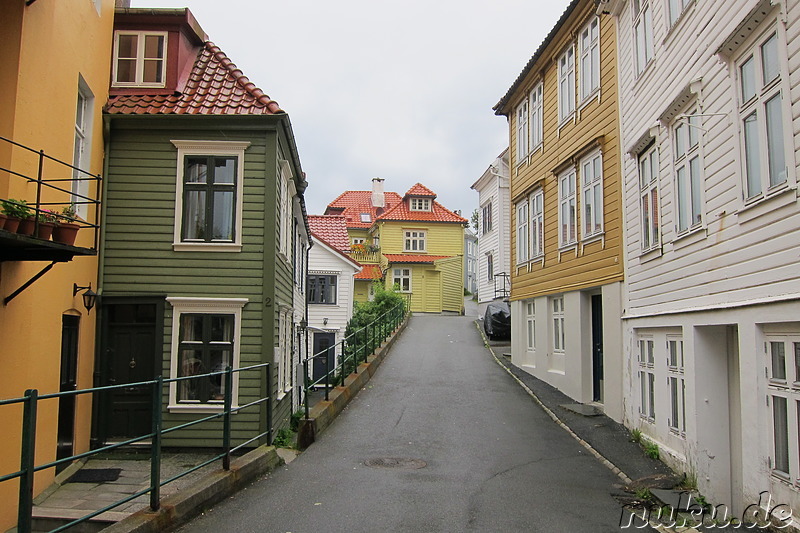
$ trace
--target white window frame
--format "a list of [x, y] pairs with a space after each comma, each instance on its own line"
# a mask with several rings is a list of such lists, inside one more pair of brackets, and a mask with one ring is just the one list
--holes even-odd
[[694, 0], [668, 0], [668, 18], [670, 28], [675, 25], [678, 20], [686, 9]]
[[[177, 148], [177, 169], [175, 210], [173, 242], [173, 251], [193, 251], [240, 252], [242, 248], [242, 224], [244, 172], [244, 152], [250, 146], [250, 142], [226, 141], [206, 141], [172, 140], [172, 144]], [[237, 167], [234, 224], [234, 240], [230, 242], [206, 242], [182, 241], [183, 205], [183, 191], [185, 164], [186, 156], [212, 156], [237, 157]]]
[[635, 49], [634, 58], [636, 76], [641, 75], [653, 59], [654, 54], [653, 37], [652, 10], [652, 0], [632, 0], [631, 4], [633, 24], [633, 40]]
[[580, 90], [580, 101], [583, 102], [594, 96], [600, 90], [600, 41], [599, 37], [600, 29], [600, 22], [599, 17], [593, 16], [580, 33], [579, 39], [580, 47], [580, 74], [579, 78]]
[[559, 187], [559, 247], [566, 247], [576, 245], [578, 236], [577, 225], [578, 220], [577, 213], [577, 197], [576, 188], [577, 174], [575, 168], [570, 168], [559, 175], [558, 181]]
[[704, 203], [704, 169], [701, 154], [702, 130], [701, 119], [696, 108], [690, 108], [686, 114], [680, 116], [672, 125], [673, 161], [674, 172], [675, 222], [676, 233], [680, 235], [701, 226], [703, 221]]
[[421, 198], [411, 197], [409, 204], [409, 209], [412, 211], [431, 211], [431, 198]]
[[529, 239], [530, 235], [529, 230], [529, 206], [527, 198], [518, 203], [516, 207], [516, 220], [517, 224], [516, 243], [516, 254], [517, 264], [521, 264], [526, 262], [530, 259], [529, 250]]
[[[800, 411], [800, 331], [794, 328], [794, 334], [775, 334], [767, 335], [764, 340], [764, 349], [766, 357], [765, 365], [767, 369], [767, 388], [769, 408], [770, 442], [770, 466], [772, 475], [784, 481], [792, 483], [796, 487], [800, 486], [800, 446], [798, 442], [798, 430]], [[781, 414], [785, 417], [781, 428], [778, 427], [778, 418]], [[775, 351], [779, 345], [783, 350], [779, 357]], [[780, 405], [785, 405], [785, 413], [781, 413], [778, 409]]]
[[[743, 197], [746, 203], [755, 202], [793, 185], [793, 155], [790, 106], [789, 102], [787, 46], [783, 25], [773, 23], [751, 41], [744, 52], [739, 55], [734, 63], [735, 67], [740, 131]], [[770, 80], [764, 81], [763, 46], [774, 37], [776, 45], [776, 75]], [[743, 67], [752, 60], [754, 86], [750, 95], [745, 95]], [[776, 100], [780, 99], [771, 118], [780, 118], [780, 125], [771, 128], [767, 105]], [[757, 135], [755, 152], [757, 162], [748, 157], [751, 132]], [[781, 132], [780, 142], [772, 143], [770, 133]], [[750, 118], [755, 116], [755, 129], [749, 128]], [[775, 161], [772, 155], [778, 153], [783, 162], [781, 169], [780, 160]]]
[[529, 140], [529, 153], [533, 153], [543, 146], [543, 84], [540, 80], [533, 88], [529, 96], [529, 125], [530, 129]]
[[490, 252], [486, 254], [487, 263], [487, 281], [492, 282], [494, 278], [494, 273], [493, 254]]
[[[413, 291], [412, 282], [412, 269], [402, 267], [398, 268], [396, 267], [392, 269], [392, 286], [398, 285], [400, 293], [410, 293]], [[404, 285], [407, 280], [407, 289]]]
[[278, 179], [276, 184], [277, 190], [277, 211], [279, 232], [278, 235], [278, 251], [287, 262], [289, 258], [290, 244], [290, 238], [294, 217], [292, 207], [294, 196], [296, 192], [290, 163], [282, 158], [279, 162]]
[[427, 231], [422, 229], [408, 229], [403, 231], [404, 239], [403, 238], [404, 245], [404, 252], [426, 252], [427, 235]]
[[559, 120], [559, 125], [562, 125], [574, 116], [576, 95], [575, 72], [576, 68], [575, 61], [575, 47], [571, 45], [558, 57], [558, 69], [559, 83], [558, 90]]
[[366, 240], [365, 238], [352, 238], [352, 245], [354, 245], [365, 244]]
[[[166, 297], [167, 301], [172, 307], [171, 349], [170, 358], [170, 378], [179, 378], [180, 319], [183, 314], [223, 314], [234, 315], [234, 324], [232, 354], [232, 368], [240, 368], [240, 355], [242, 310], [248, 302], [248, 298], [211, 298], [189, 297]], [[189, 402], [179, 402], [177, 398], [178, 383], [172, 381], [169, 385], [169, 399], [168, 410], [172, 412], [185, 411], [201, 412], [222, 410], [224, 406], [222, 401], [201, 403]], [[233, 378], [232, 403], [234, 407], [238, 406], [238, 389], [240, 372], [235, 372]]]
[[276, 344], [274, 346], [274, 360], [277, 366], [278, 389], [276, 399], [280, 400], [290, 393], [293, 387], [294, 374], [291, 370], [294, 368], [293, 361], [294, 337], [293, 333], [295, 329], [293, 321], [293, 311], [291, 307], [280, 305], [278, 313], [278, 336]]
[[660, 217], [659, 172], [660, 174], [659, 153], [657, 146], [654, 142], [650, 147], [646, 148], [638, 157], [639, 204], [640, 216], [641, 246], [642, 254], [659, 248], [661, 243]]
[[670, 415], [668, 419], [668, 425], [671, 432], [685, 439], [686, 429], [686, 410], [685, 399], [686, 395], [684, 345], [683, 339], [679, 336], [667, 335], [667, 387], [670, 398]]
[[656, 418], [655, 399], [655, 342], [652, 336], [641, 336], [637, 338], [638, 352], [638, 368], [640, 396], [639, 409], [640, 418], [650, 423], [655, 423]]
[[564, 297], [562, 295], [553, 297], [550, 300], [550, 306], [553, 329], [553, 349], [554, 353], [565, 354], [565, 343], [566, 339], [565, 330], [565, 314]]
[[[168, 32], [164, 31], [135, 31], [119, 30], [114, 33], [114, 41], [112, 71], [112, 87], [143, 87], [162, 88], [166, 86], [167, 59], [168, 53]], [[119, 37], [124, 35], [137, 35], [137, 58], [124, 58], [127, 59], [135, 59], [136, 63], [136, 68], [135, 81], [131, 82], [121, 82], [117, 81], [119, 54]], [[148, 36], [156, 36], [163, 37], [163, 57], [159, 58], [144, 58], [145, 38]], [[146, 83], [143, 81], [144, 75], [144, 63], [149, 60], [161, 60], [161, 82], [154, 82]]]
[[492, 231], [493, 226], [492, 202], [491, 200], [482, 206], [481, 211], [481, 224], [482, 234], [486, 234]]
[[94, 109], [94, 96], [83, 77], [79, 76], [76, 106], [75, 131], [73, 155], [73, 166], [80, 170], [73, 169], [71, 188], [72, 193], [70, 201], [74, 204], [76, 214], [83, 218], [87, 218], [89, 205], [87, 202], [90, 180], [82, 171], [87, 171], [91, 163], [91, 151]]
[[530, 131], [529, 126], [529, 102], [527, 98], [517, 106], [516, 115], [517, 164], [522, 163], [529, 153], [529, 135]]
[[526, 341], [526, 350], [530, 353], [535, 353], [536, 349], [535, 317], [536, 316], [535, 307], [535, 299], [525, 300], [524, 303], [526, 314], [526, 327], [525, 331]]
[[602, 153], [598, 150], [584, 158], [580, 161], [582, 201], [583, 214], [582, 235], [584, 239], [601, 235], [604, 231], [603, 162]]
[[529, 210], [530, 212], [530, 257], [532, 260], [540, 258], [544, 255], [544, 214], [543, 210], [544, 206], [543, 190], [539, 189], [531, 193], [529, 198], [530, 204]]

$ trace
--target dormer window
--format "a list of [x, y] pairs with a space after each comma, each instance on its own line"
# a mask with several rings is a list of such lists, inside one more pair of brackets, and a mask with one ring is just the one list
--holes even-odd
[[361, 213], [360, 215], [360, 219], [362, 223], [367, 223], [371, 222], [371, 215], [368, 213]]
[[410, 210], [415, 211], [431, 211], [431, 200], [428, 198], [410, 198]]
[[113, 86], [150, 87], [164, 87], [166, 75], [166, 54], [167, 32], [152, 32], [118, 31], [115, 35], [113, 70]]

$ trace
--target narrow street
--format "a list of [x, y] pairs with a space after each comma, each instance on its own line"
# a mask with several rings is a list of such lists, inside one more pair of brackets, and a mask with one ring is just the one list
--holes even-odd
[[[181, 531], [192, 532], [414, 532], [601, 532], [619, 531], [620, 506], [609, 494], [619, 479], [552, 421], [488, 354], [472, 317], [416, 315], [372, 380], [328, 430], [297, 459], [186, 525]], [[398, 465], [365, 466], [370, 460], [403, 459]]]

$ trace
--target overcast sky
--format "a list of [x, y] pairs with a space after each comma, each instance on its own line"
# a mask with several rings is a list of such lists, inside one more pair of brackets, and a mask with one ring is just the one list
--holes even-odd
[[372, 177], [384, 177], [386, 190], [402, 194], [419, 181], [438, 194], [437, 200], [450, 209], [459, 210], [467, 217], [478, 204], [478, 194], [469, 188], [508, 144], [508, 127], [505, 117], [495, 116], [492, 108], [509, 88], [568, 4], [566, 0], [274, 0], [132, 0], [131, 7], [188, 7], [209, 36], [250, 79], [290, 115], [302, 165], [310, 184], [305, 195], [309, 214], [321, 214], [328, 203], [345, 190], [370, 190]]

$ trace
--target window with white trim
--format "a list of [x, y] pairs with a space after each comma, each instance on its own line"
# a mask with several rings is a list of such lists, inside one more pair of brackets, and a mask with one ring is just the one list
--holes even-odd
[[577, 221], [576, 198], [576, 172], [573, 167], [559, 176], [559, 244], [561, 247], [571, 245], [577, 243]]
[[544, 253], [544, 231], [543, 198], [543, 190], [539, 189], [530, 195], [530, 253], [531, 260], [541, 257]]
[[394, 287], [396, 287], [399, 292], [408, 293], [412, 292], [412, 283], [411, 268], [392, 268], [392, 283]]
[[532, 299], [525, 302], [526, 314], [526, 347], [528, 352], [534, 352], [536, 347], [535, 328], [535, 300]]
[[529, 258], [529, 225], [528, 201], [526, 199], [519, 202], [516, 209], [517, 225], [517, 232], [516, 236], [517, 242], [517, 263], [520, 264], [526, 262]]
[[766, 361], [768, 382], [768, 399], [771, 411], [772, 443], [770, 458], [772, 473], [780, 478], [800, 484], [797, 478], [800, 471], [800, 446], [798, 446], [798, 426], [800, 414], [800, 330], [792, 334], [767, 336], [765, 340]]
[[580, 98], [582, 102], [592, 96], [600, 88], [600, 52], [599, 29], [599, 18], [594, 16], [583, 29], [580, 34], [580, 77], [579, 81], [580, 85]]
[[485, 205], [483, 206], [481, 212], [481, 216], [482, 234], [486, 234], [492, 230], [492, 202], [490, 201]]
[[670, 416], [668, 419], [668, 424], [671, 431], [680, 436], [685, 436], [686, 427], [685, 390], [683, 339], [679, 337], [667, 336], [667, 381], [670, 398]]
[[559, 122], [561, 123], [567, 120], [573, 115], [575, 108], [575, 54], [574, 47], [570, 46], [558, 59], [558, 65], [559, 87], [558, 93], [559, 105]]
[[638, 340], [639, 351], [638, 356], [640, 391], [640, 398], [639, 413], [642, 418], [652, 423], [655, 421], [655, 371], [654, 340], [650, 337], [645, 337]]
[[669, 18], [669, 26], [672, 27], [684, 11], [694, 0], [669, 0], [668, 4]]
[[535, 85], [530, 94], [530, 119], [529, 117], [530, 133], [529, 139], [530, 145], [530, 151], [532, 152], [539, 148], [543, 142], [543, 104], [542, 100], [543, 92], [543, 84], [540, 82]]
[[293, 312], [291, 308], [282, 305], [279, 314], [278, 335], [277, 342], [274, 347], [275, 353], [275, 361], [278, 367], [277, 371], [278, 377], [278, 399], [283, 397], [293, 389], [293, 361], [294, 337], [292, 333], [294, 331], [293, 316]]
[[89, 179], [82, 170], [86, 170], [90, 167], [91, 158], [92, 120], [93, 116], [94, 96], [82, 76], [79, 76], [74, 137], [73, 166], [71, 189], [72, 194], [71, 201], [75, 206], [76, 213], [85, 219], [88, 212], [87, 200], [89, 192]]
[[553, 327], [553, 351], [563, 353], [565, 350], [565, 313], [564, 300], [563, 296], [560, 296], [551, 298], [551, 304]]
[[690, 109], [686, 114], [681, 116], [673, 126], [673, 145], [675, 176], [675, 192], [677, 216], [676, 225], [679, 234], [702, 223], [702, 217], [703, 173], [700, 154], [701, 122], [696, 109]]
[[164, 87], [166, 75], [167, 32], [117, 31], [114, 37], [114, 54], [112, 66], [112, 86], [117, 87], [129, 86], [140, 87]]
[[634, 23], [633, 23], [635, 54], [635, 64], [637, 76], [642, 73], [653, 57], [653, 34], [652, 17], [651, 0], [632, 0], [633, 17]]
[[660, 244], [660, 206], [658, 184], [659, 165], [657, 148], [654, 143], [638, 157], [640, 198], [641, 244], [642, 251], [646, 252], [657, 248]]
[[175, 141], [171, 141], [178, 149], [176, 200], [174, 242], [174, 250], [193, 251], [200, 250], [241, 251], [241, 240], [244, 150], [249, 146], [249, 142], [203, 141]]
[[364, 238], [352, 238], [352, 244], [355, 245], [362, 245], [365, 243], [366, 239]]
[[293, 198], [294, 194], [294, 184], [290, 165], [288, 161], [284, 160], [279, 160], [279, 168], [278, 179], [276, 183], [278, 227], [278, 250], [285, 258], [289, 258], [289, 241], [294, 218], [292, 211]]
[[581, 160], [580, 164], [582, 183], [583, 217], [583, 239], [603, 233], [603, 181], [602, 156], [599, 151]]
[[[241, 312], [248, 299], [186, 298], [167, 297], [167, 300], [173, 307], [170, 378], [178, 378], [224, 371], [227, 366], [238, 368], [240, 357], [239, 349], [241, 330]], [[169, 386], [169, 406], [170, 410], [193, 409], [222, 409], [226, 392], [224, 374], [207, 377], [171, 382]], [[233, 378], [232, 405], [238, 405], [238, 372]]]
[[516, 113], [517, 121], [516, 125], [517, 145], [517, 157], [518, 163], [528, 155], [529, 147], [529, 126], [528, 122], [529, 118], [529, 113], [528, 109], [529, 101], [525, 98], [517, 107]]
[[786, 140], [791, 137], [786, 128], [788, 122], [785, 118], [791, 115], [782, 98], [786, 92], [784, 76], [786, 59], [785, 44], [777, 29], [773, 30], [758, 40], [736, 62], [739, 80], [738, 89], [740, 102], [739, 111], [742, 140], [745, 199], [755, 199], [786, 183], [788, 179]]
[[316, 274], [309, 274], [308, 279], [308, 304], [324, 304], [335, 305], [337, 302], [337, 280], [338, 276], [334, 275]]
[[487, 255], [487, 281], [492, 282], [494, 278], [493, 257], [494, 256], [490, 253], [488, 254]]
[[426, 231], [422, 230], [404, 230], [404, 251], [409, 252], [414, 252], [418, 251], [423, 252], [426, 250]]
[[431, 198], [416, 198], [412, 197], [410, 200], [410, 211], [431, 211]]

